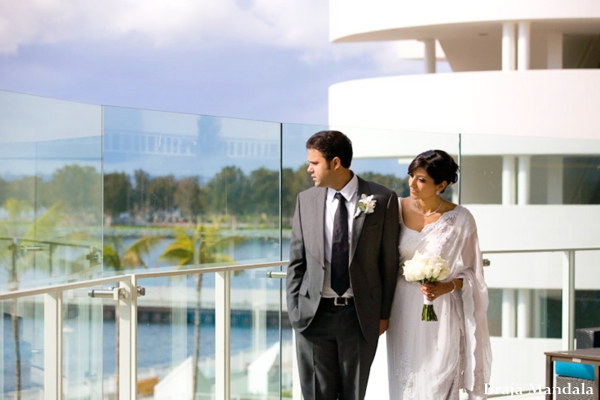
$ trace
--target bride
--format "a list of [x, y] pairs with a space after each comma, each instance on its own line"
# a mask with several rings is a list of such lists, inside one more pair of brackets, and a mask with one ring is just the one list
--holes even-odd
[[[450, 276], [444, 281], [428, 284], [407, 281], [400, 270], [392, 308], [389, 327], [386, 333], [390, 400], [409, 399], [430, 400], [459, 399], [459, 388], [466, 388], [470, 399], [486, 399], [484, 384], [490, 381], [491, 353], [487, 320], [488, 294], [483, 274], [482, 256], [479, 248], [476, 225], [472, 215], [467, 209], [444, 199], [440, 195], [449, 186], [457, 181], [458, 165], [445, 151], [431, 150], [418, 155], [408, 167], [410, 196], [399, 200], [401, 226], [400, 253], [400, 265], [412, 258], [416, 251], [437, 255], [446, 260], [451, 271]], [[438, 322], [420, 321], [424, 297], [433, 302]]]

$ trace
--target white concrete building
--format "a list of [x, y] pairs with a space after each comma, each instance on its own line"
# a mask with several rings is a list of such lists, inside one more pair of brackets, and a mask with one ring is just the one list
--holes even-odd
[[[482, 248], [492, 263], [485, 273], [490, 289], [490, 327], [492, 331], [494, 356], [492, 385], [525, 387], [544, 382], [544, 351], [566, 349], [573, 346], [573, 322], [565, 318], [568, 308], [576, 310], [577, 327], [595, 322], [599, 304], [600, 270], [600, 247], [600, 129], [597, 115], [600, 110], [600, 1], [588, 0], [485, 0], [425, 1], [387, 0], [330, 0], [330, 39], [335, 43], [378, 41], [421, 42], [424, 74], [379, 77], [335, 84], [329, 90], [329, 123], [350, 133], [358, 157], [398, 158], [404, 161], [429, 148], [441, 148], [461, 157], [461, 200], [474, 214], [478, 224]], [[438, 59], [446, 59], [453, 73], [435, 73]], [[585, 293], [597, 299], [592, 303], [582, 300]], [[568, 290], [568, 283], [574, 281], [577, 294]], [[591, 310], [576, 309], [583, 304]]]

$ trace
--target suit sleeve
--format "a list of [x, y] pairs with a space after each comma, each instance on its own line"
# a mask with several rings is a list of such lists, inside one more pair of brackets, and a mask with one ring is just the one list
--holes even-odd
[[396, 285], [399, 266], [399, 213], [398, 198], [396, 193], [392, 191], [388, 199], [384, 223], [380, 254], [380, 274], [382, 281], [382, 306], [380, 319], [389, 319], [391, 311], [391, 307]]
[[298, 196], [292, 225], [292, 231], [290, 245], [290, 261], [287, 269], [286, 280], [286, 298], [289, 318], [292, 326], [299, 320], [298, 299], [300, 287], [306, 271], [306, 259], [301, 220], [301, 215], [300, 196]]

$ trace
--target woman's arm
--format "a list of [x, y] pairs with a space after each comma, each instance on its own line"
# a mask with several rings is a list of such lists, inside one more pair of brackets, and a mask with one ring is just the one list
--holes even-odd
[[462, 290], [463, 284], [463, 279], [457, 278], [447, 282], [424, 283], [421, 287], [422, 292], [427, 298], [427, 299], [431, 301], [443, 295]]

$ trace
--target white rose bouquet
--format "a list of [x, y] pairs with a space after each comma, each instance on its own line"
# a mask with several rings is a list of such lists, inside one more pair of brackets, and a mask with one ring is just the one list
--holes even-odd
[[[411, 260], [405, 261], [403, 269], [403, 273], [407, 281], [423, 283], [431, 283], [445, 279], [449, 276], [450, 272], [446, 261], [438, 256], [427, 253], [421, 254], [418, 250]], [[424, 297], [424, 302], [421, 319], [424, 321], [438, 321], [433, 307], [433, 303]]]

